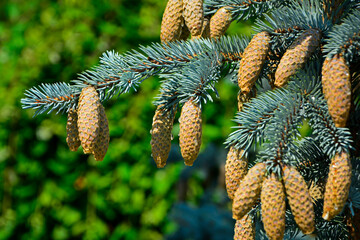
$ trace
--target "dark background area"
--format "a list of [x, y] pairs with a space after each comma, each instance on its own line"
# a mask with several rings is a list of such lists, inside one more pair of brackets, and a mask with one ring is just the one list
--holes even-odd
[[[222, 80], [218, 86], [220, 99], [214, 98], [214, 102], [206, 105], [203, 110], [203, 143], [200, 155], [193, 167], [186, 167], [180, 154], [178, 144], [179, 125], [176, 118], [174, 125], [174, 140], [167, 166], [163, 169], [157, 169], [151, 157], [150, 134], [152, 119], [155, 109], [151, 102], [158, 92], [159, 82], [157, 78], [150, 78], [143, 83], [138, 92], [132, 92], [110, 100], [104, 103], [110, 127], [110, 146], [103, 162], [96, 162], [92, 156], [82, 154], [81, 148], [76, 152], [69, 151], [66, 144], [66, 114], [44, 114], [33, 118], [34, 110], [21, 110], [20, 99], [24, 97], [25, 90], [42, 83], [69, 82], [79, 73], [96, 65], [101, 54], [107, 50], [114, 50], [120, 53], [159, 41], [161, 18], [166, 4], [165, 0], [148, 0], [136, 1], [128, 0], [108, 1], [84, 0], [42, 1], [6, 0], [0, 2], [0, 194], [0, 239], [222, 239], [232, 239], [234, 222], [231, 218], [230, 205], [224, 186], [224, 167], [227, 150], [223, 144], [233, 125], [232, 119], [237, 107], [236, 97], [237, 89], [229, 80]], [[229, 34], [251, 34], [250, 26], [246, 24], [233, 23], [228, 31]]]

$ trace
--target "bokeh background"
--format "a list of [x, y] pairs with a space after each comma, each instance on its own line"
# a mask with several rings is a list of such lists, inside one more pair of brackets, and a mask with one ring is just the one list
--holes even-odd
[[[232, 119], [235, 113], [237, 88], [226, 79], [218, 85], [220, 99], [214, 98], [214, 102], [206, 105], [203, 112], [203, 142], [200, 154], [193, 167], [185, 167], [178, 146], [179, 123], [175, 121], [173, 133], [174, 139], [168, 163], [164, 169], [157, 169], [151, 157], [150, 134], [152, 119], [155, 109], [151, 102], [158, 92], [159, 80], [154, 77], [145, 81], [137, 92], [132, 92], [110, 100], [104, 104], [109, 122], [111, 139], [108, 152], [103, 162], [96, 162], [92, 156], [82, 154], [81, 148], [77, 153], [69, 151], [66, 144], [66, 115], [44, 114], [33, 118], [34, 110], [22, 110], [20, 102], [25, 90], [42, 83], [67, 82], [76, 78], [77, 74], [96, 65], [101, 54], [107, 50], [114, 50], [120, 53], [159, 41], [160, 25], [163, 11], [166, 5], [166, 0], [122, 0], [112, 1], [84, 0], [80, 1], [72, 0], [53, 1], [47, 0], [0, 0], [0, 194], [0, 239], [176, 239], [232, 239], [234, 222], [231, 218], [230, 205], [224, 186], [224, 166], [227, 151], [223, 144], [233, 125]], [[249, 23], [233, 23], [227, 33], [251, 35]]]

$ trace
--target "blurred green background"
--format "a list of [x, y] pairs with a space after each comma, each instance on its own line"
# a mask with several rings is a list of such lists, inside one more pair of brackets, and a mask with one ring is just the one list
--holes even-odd
[[[224, 166], [226, 154], [223, 144], [233, 125], [231, 121], [236, 110], [236, 87], [228, 81], [223, 81], [217, 86], [221, 99], [214, 98], [214, 103], [207, 104], [204, 108], [203, 144], [199, 158], [192, 167], [185, 167], [178, 148], [178, 136], [179, 126], [176, 119], [174, 126], [174, 140], [167, 166], [163, 169], [157, 169], [151, 157], [150, 140], [150, 129], [155, 108], [151, 103], [159, 87], [158, 78], [151, 78], [144, 82], [138, 92], [132, 92], [106, 102], [105, 106], [110, 128], [110, 147], [103, 162], [95, 162], [94, 157], [77, 152], [69, 152], [66, 143], [66, 116], [54, 113], [40, 115], [33, 119], [34, 110], [22, 110], [20, 102], [25, 90], [42, 83], [67, 82], [76, 78], [77, 74], [97, 64], [99, 58], [104, 51], [113, 49], [121, 53], [159, 40], [161, 17], [166, 5], [166, 0], [119, 0], [115, 1], [77, 0], [50, 1], [38, 0], [1, 0], [0, 5], [0, 169], [1, 176], [0, 199], [0, 239], [232, 239], [233, 224], [230, 211], [230, 203], [224, 188]], [[249, 35], [251, 30], [248, 24], [233, 23], [228, 31], [229, 34], [241, 33]]]

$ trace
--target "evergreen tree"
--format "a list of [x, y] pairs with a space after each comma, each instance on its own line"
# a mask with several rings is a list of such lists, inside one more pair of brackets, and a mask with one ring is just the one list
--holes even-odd
[[[85, 153], [94, 154], [96, 160], [102, 160], [109, 144], [109, 130], [102, 103], [115, 96], [137, 89], [142, 82], [151, 76], [158, 75], [163, 79], [160, 93], [154, 102], [157, 108], [153, 121], [151, 148], [157, 167], [164, 167], [169, 153], [172, 127], [176, 110], [181, 107], [180, 126], [180, 148], [186, 165], [192, 165], [199, 153], [202, 133], [201, 107], [211, 101], [213, 96], [218, 97], [216, 84], [226, 76], [239, 85], [238, 110], [234, 120], [237, 125], [225, 142], [230, 149], [226, 165], [226, 181], [228, 194], [233, 201], [233, 217], [236, 221], [234, 239], [284, 239], [292, 239], [299, 234], [315, 234], [317, 239], [360, 239], [360, 163], [360, 138], [359, 134], [360, 102], [359, 92], [360, 80], [360, 1], [356, 0], [285, 0], [252, 1], [248, 0], [169, 0], [164, 13], [161, 29], [161, 43], [157, 43], [121, 54], [111, 51], [104, 52], [99, 65], [82, 73], [70, 83], [42, 84], [27, 90], [22, 100], [23, 108], [37, 109], [35, 115], [53, 111], [68, 113], [68, 144], [72, 151], [81, 145]], [[246, 20], [252, 17], [256, 18], [254, 35], [251, 40], [243, 36], [222, 36], [232, 21]], [[312, 134], [302, 139], [298, 129], [303, 122], [310, 125]], [[254, 161], [248, 161], [248, 153], [251, 148], [260, 148]]]

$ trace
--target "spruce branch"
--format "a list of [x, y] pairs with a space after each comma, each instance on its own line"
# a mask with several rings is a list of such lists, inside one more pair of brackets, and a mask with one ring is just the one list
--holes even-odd
[[175, 72], [161, 74], [161, 77], [164, 78], [161, 92], [154, 103], [156, 105], [160, 105], [168, 110], [169, 110], [175, 105], [186, 102], [191, 98], [195, 102], [201, 102], [201, 100], [206, 104], [207, 101], [213, 101], [209, 90], [215, 93], [217, 97], [219, 96], [215, 87], [215, 83], [220, 79], [220, 65], [222, 60], [222, 56], [219, 53], [215, 52], [210, 56], [209, 54], [192, 60], [191, 62]]
[[234, 127], [236, 130], [231, 133], [227, 139], [225, 143], [229, 148], [232, 144], [237, 148], [242, 148], [246, 152], [248, 151], [252, 144], [263, 143], [264, 141], [264, 129], [271, 119], [275, 112], [279, 107], [278, 99], [284, 99], [290, 93], [283, 89], [277, 89], [273, 91], [269, 91], [259, 95], [255, 98], [251, 99], [249, 103], [244, 103], [244, 109], [236, 114], [234, 121], [238, 126]]
[[260, 17], [264, 13], [272, 9], [280, 7], [280, 6], [289, 4], [290, 1], [272, 0], [263, 0], [259, 1], [253, 0], [206, 0], [204, 4], [205, 11], [205, 15], [211, 15], [215, 13], [219, 9], [222, 7], [229, 7], [227, 8], [232, 14], [233, 20], [241, 21], [242, 20], [246, 20], [254, 16]]
[[311, 137], [301, 138], [299, 141], [294, 141], [289, 143], [289, 150], [285, 156], [283, 160], [285, 164], [295, 166], [307, 182], [318, 182], [324, 181], [328, 173], [328, 165], [330, 162], [330, 158], [319, 148], [320, 144]]
[[[134, 50], [123, 54], [119, 54], [113, 51], [106, 51], [100, 58], [100, 65], [81, 73], [77, 80], [73, 80], [71, 85], [63, 83], [49, 84], [44, 84], [39, 87], [34, 87], [26, 91], [27, 95], [21, 101], [23, 108], [28, 108], [41, 109], [34, 114], [36, 115], [50, 110], [52, 111], [56, 109], [67, 111], [70, 107], [76, 107], [79, 96], [82, 88], [91, 85], [97, 89], [101, 101], [105, 101], [117, 95], [129, 92], [132, 89], [136, 90], [143, 81], [151, 76], [168, 73], [172, 73], [174, 69], [179, 69], [188, 64], [192, 65], [194, 61], [191, 60], [204, 57], [210, 58], [214, 55], [223, 55], [217, 59], [219, 65], [229, 62], [237, 61], [241, 58], [241, 54], [249, 41], [246, 37], [234, 37], [223, 37], [218, 41], [214, 41], [207, 39], [203, 39], [187, 41], [176, 41], [165, 44], [155, 43], [147, 47], [141, 46], [139, 51]], [[183, 77], [179, 72], [177, 78], [186, 78], [186, 71], [183, 71]], [[205, 64], [206, 60], [197, 63]]]
[[25, 91], [26, 98], [23, 98], [21, 101], [24, 109], [32, 108], [37, 110], [34, 116], [46, 112], [50, 113], [56, 109], [59, 111], [56, 112], [64, 111], [75, 106], [72, 100], [74, 97], [75, 93], [69, 84], [64, 83], [60, 83], [48, 84], [42, 84], [37, 87], [34, 87], [30, 89]]
[[306, 117], [309, 119], [309, 123], [312, 127], [315, 140], [319, 142], [320, 146], [327, 155], [331, 158], [334, 156], [336, 152], [348, 151], [352, 149], [352, 145], [353, 141], [349, 129], [345, 128], [336, 128], [328, 112], [327, 107], [326, 100], [321, 96], [314, 96], [308, 99], [310, 100], [304, 105], [305, 113]]
[[344, 53], [345, 60], [350, 64], [358, 60], [360, 56], [360, 50], [359, 52], [360, 44], [360, 32], [359, 28], [360, 24], [360, 10], [354, 10], [353, 13], [346, 17], [343, 22], [339, 25], [334, 26], [332, 30], [328, 33], [329, 37], [326, 41], [327, 43], [324, 47], [324, 52], [327, 58], [331, 58], [335, 55], [340, 53]]

